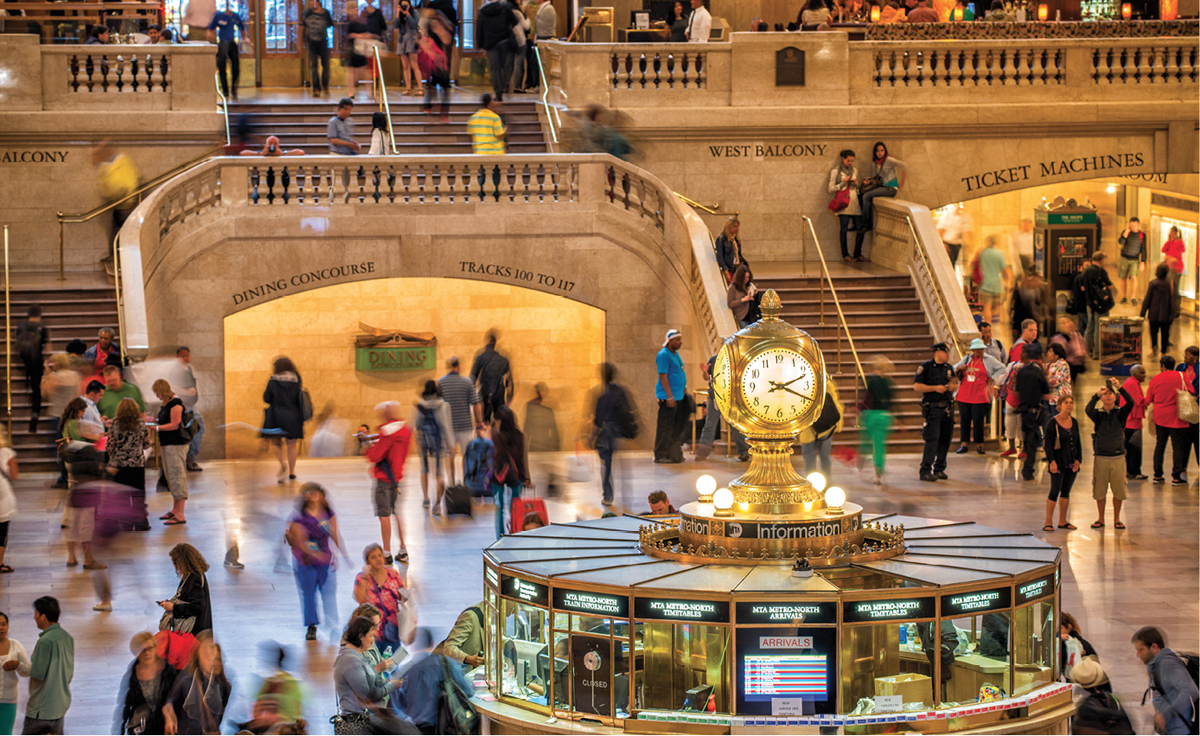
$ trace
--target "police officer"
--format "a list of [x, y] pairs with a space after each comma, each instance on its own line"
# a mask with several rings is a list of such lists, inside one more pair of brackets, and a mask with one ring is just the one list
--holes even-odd
[[954, 425], [953, 398], [958, 381], [949, 362], [949, 352], [945, 342], [932, 345], [933, 359], [920, 364], [914, 379], [914, 389], [922, 395], [922, 414], [924, 421], [922, 436], [924, 443], [919, 479], [930, 482], [948, 478], [945, 472], [947, 455], [952, 439]]

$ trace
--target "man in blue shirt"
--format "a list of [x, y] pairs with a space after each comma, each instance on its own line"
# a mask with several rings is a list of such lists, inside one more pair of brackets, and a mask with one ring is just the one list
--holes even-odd
[[402, 674], [403, 684], [399, 694], [402, 711], [423, 734], [437, 734], [438, 704], [444, 678], [449, 675], [457, 687], [468, 699], [474, 695], [474, 688], [464, 674], [461, 666], [447, 656], [431, 653], [432, 637], [427, 627], [419, 627], [413, 646], [413, 661]]
[[354, 130], [349, 118], [353, 111], [354, 103], [351, 98], [343, 98], [339, 101], [336, 115], [331, 117], [327, 125], [327, 137], [331, 153], [342, 155], [356, 155], [360, 150], [360, 145], [354, 138]]
[[[243, 20], [227, 4], [225, 10], [215, 13], [207, 27], [209, 41], [216, 40], [218, 45], [217, 63], [222, 91], [227, 96], [235, 100], [239, 97], [237, 90], [240, 73], [240, 67], [238, 47], [238, 36], [245, 33]], [[232, 71], [232, 89], [229, 85], [226, 73], [227, 60]]]
[[656, 370], [658, 378], [655, 388], [658, 405], [654, 451], [654, 463], [683, 463], [681, 438], [687, 418], [685, 397], [686, 387], [686, 377], [682, 360], [678, 353], [682, 343], [682, 333], [678, 330], [672, 329], [667, 332], [663, 345], [656, 358]]

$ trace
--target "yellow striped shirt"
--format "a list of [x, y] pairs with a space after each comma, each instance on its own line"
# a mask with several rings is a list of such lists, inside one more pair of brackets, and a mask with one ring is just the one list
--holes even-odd
[[498, 114], [487, 108], [483, 108], [472, 115], [468, 122], [468, 132], [472, 135], [473, 154], [506, 154], [505, 142], [502, 137], [506, 131], [504, 124]]

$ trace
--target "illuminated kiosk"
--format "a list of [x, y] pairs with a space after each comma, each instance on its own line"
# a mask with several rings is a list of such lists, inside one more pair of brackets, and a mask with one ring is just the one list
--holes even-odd
[[1058, 599], [1060, 550], [1034, 537], [966, 522], [866, 513], [817, 473], [801, 478], [791, 466], [792, 440], [822, 412], [826, 380], [823, 358], [813, 338], [779, 319], [780, 299], [769, 290], [762, 301], [764, 318], [727, 339], [714, 364], [713, 389], [722, 414], [747, 435], [752, 459], [748, 472], [722, 489], [707, 475], [697, 480], [698, 497], [673, 518], [616, 517], [547, 527], [503, 538], [485, 550], [486, 677], [492, 696], [476, 700], [493, 733], [642, 732], [742, 733], [775, 727], [794, 732], [918, 732], [1064, 733], [1072, 709], [1069, 689], [1059, 680]]

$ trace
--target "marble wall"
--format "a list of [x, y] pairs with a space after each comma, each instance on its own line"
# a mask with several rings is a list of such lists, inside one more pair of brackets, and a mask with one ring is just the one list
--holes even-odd
[[[274, 300], [228, 316], [224, 321], [224, 350], [226, 421], [260, 425], [262, 417], [261, 395], [274, 358], [282, 353], [294, 359], [318, 411], [331, 402], [338, 416], [353, 425], [376, 425], [375, 404], [390, 399], [401, 401], [407, 416], [426, 381], [446, 374], [445, 360], [458, 355], [466, 375], [489, 327], [500, 331], [499, 351], [510, 358], [516, 389], [512, 405], [524, 427], [525, 405], [534, 395], [534, 385], [542, 381], [550, 388], [547, 404], [555, 409], [563, 449], [571, 449], [573, 437], [586, 429], [588, 392], [598, 384], [597, 366], [604, 360], [605, 314], [599, 309], [539, 291], [504, 284], [435, 278], [389, 278], [336, 285]], [[424, 371], [356, 371], [354, 341], [360, 322], [377, 328], [436, 334], [436, 368]], [[259, 453], [259, 441], [247, 431], [227, 435], [226, 457], [247, 457]]]

